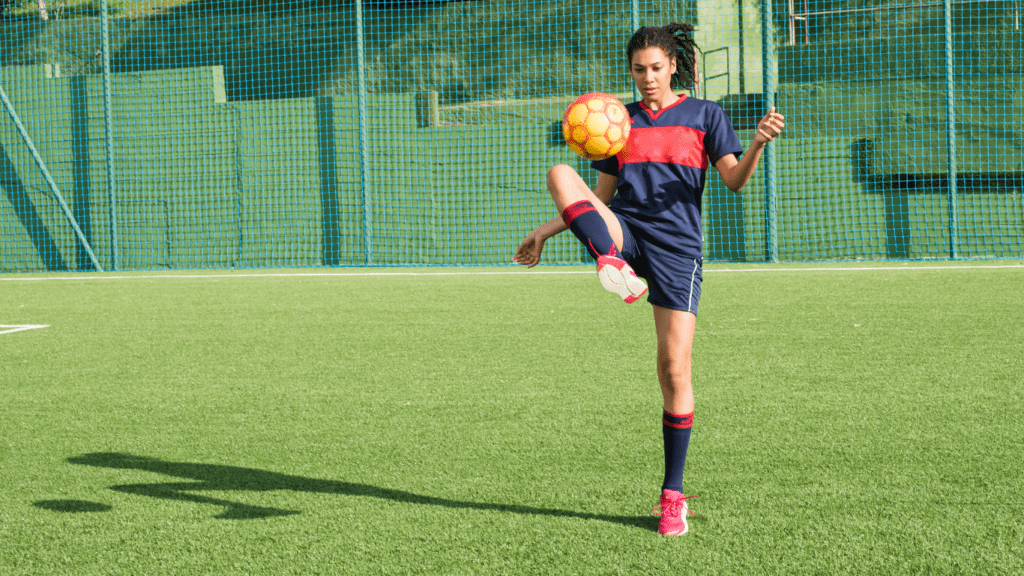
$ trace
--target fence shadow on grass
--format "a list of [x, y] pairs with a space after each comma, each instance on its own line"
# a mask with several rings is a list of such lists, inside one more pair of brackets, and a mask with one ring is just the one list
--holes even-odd
[[215, 517], [225, 519], [251, 519], [298, 514], [298, 511], [252, 506], [198, 494], [203, 491], [262, 491], [287, 490], [303, 492], [377, 498], [401, 503], [535, 515], [596, 520], [655, 530], [658, 520], [650, 516], [616, 516], [520, 505], [462, 501], [422, 495], [405, 491], [349, 482], [302, 477], [256, 469], [224, 465], [165, 461], [149, 457], [118, 453], [91, 453], [67, 459], [70, 463], [106, 468], [142, 470], [190, 480], [185, 482], [131, 484], [111, 486], [111, 490], [157, 498], [224, 506], [224, 511]]

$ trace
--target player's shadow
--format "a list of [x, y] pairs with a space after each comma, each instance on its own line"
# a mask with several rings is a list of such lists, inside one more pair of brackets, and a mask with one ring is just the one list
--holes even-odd
[[511, 513], [597, 520], [650, 529], [656, 525], [656, 518], [650, 517], [616, 516], [520, 505], [462, 501], [423, 495], [405, 491], [349, 482], [310, 478], [235, 466], [181, 462], [171, 462], [149, 457], [118, 453], [91, 453], [67, 459], [70, 463], [107, 468], [144, 470], [191, 481], [177, 482], [112, 485], [111, 490], [157, 498], [223, 506], [224, 510], [215, 518], [230, 519], [251, 519], [298, 514], [298, 511], [247, 505], [195, 493], [207, 491], [262, 491], [283, 490], [375, 498], [408, 504], [437, 506], [456, 509], [470, 509]]

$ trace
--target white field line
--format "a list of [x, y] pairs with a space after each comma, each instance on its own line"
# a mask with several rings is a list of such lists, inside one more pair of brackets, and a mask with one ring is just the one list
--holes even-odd
[[0, 335], [12, 333], [22, 331], [43, 328], [49, 327], [49, 325], [0, 325], [0, 329], [8, 328], [5, 330], [0, 330]]
[[[376, 277], [399, 276], [478, 276], [586, 274], [594, 274], [592, 270], [514, 271], [503, 271], [425, 272], [331, 272], [309, 273], [250, 273], [228, 274], [172, 274], [119, 276], [111, 275], [84, 276], [30, 277], [7, 278], [0, 276], [0, 281], [128, 280], [137, 279], [197, 279], [293, 277]], [[1023, 269], [1024, 264], [1016, 265], [890, 266], [855, 267], [759, 268], [716, 268], [704, 269], [703, 273], [747, 273], [792, 272], [900, 271], [943, 270], [1010, 269]]]

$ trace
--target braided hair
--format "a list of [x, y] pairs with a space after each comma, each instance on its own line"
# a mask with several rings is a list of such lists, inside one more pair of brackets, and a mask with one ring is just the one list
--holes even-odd
[[694, 27], [689, 24], [679, 24], [674, 22], [662, 27], [641, 27], [632, 36], [627, 47], [627, 59], [631, 66], [634, 53], [640, 50], [651, 47], [657, 47], [662, 49], [670, 60], [676, 62], [677, 68], [672, 78], [672, 84], [685, 89], [694, 88], [698, 78], [696, 68], [696, 53], [699, 49], [693, 38]]

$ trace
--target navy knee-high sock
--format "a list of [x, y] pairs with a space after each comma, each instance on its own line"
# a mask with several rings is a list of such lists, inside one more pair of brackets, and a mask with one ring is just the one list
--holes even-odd
[[614, 255], [618, 253], [609, 232], [607, 225], [595, 207], [591, 202], [584, 200], [575, 203], [565, 208], [561, 215], [563, 219], [575, 236], [584, 244], [595, 259], [600, 255]]
[[693, 418], [693, 412], [685, 415], [676, 415], [663, 411], [663, 430], [665, 461], [665, 477], [662, 488], [682, 492], [682, 483], [686, 454], [691, 433]]

